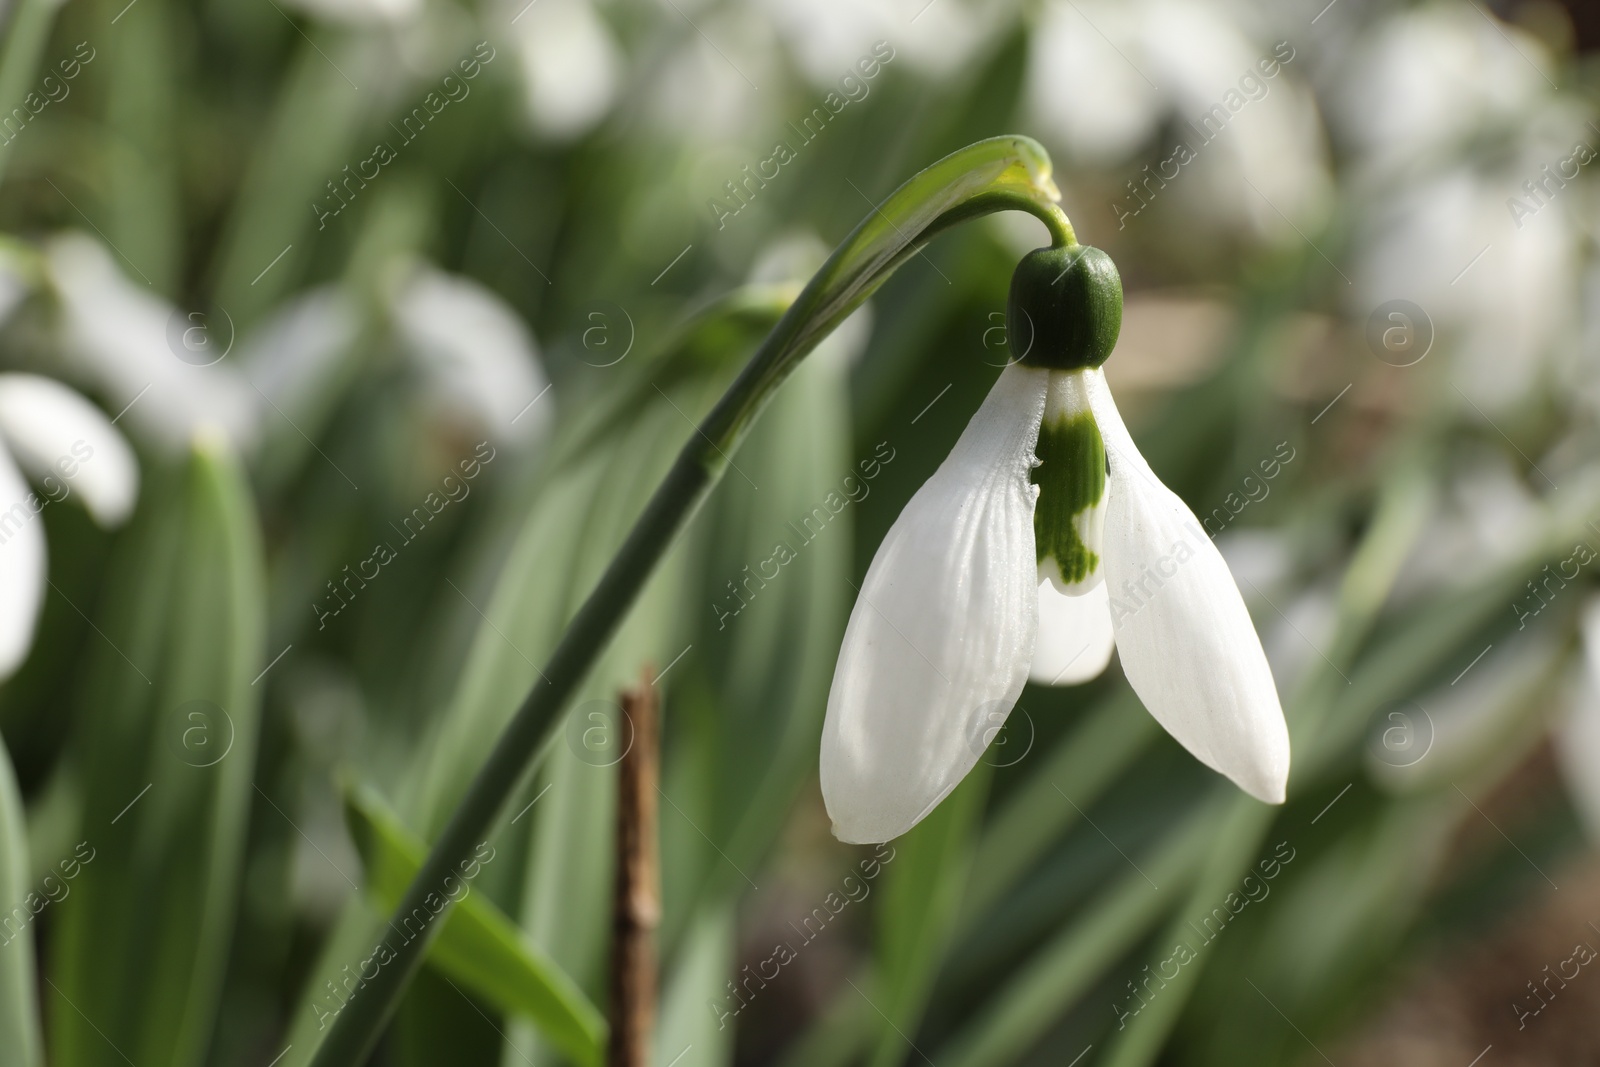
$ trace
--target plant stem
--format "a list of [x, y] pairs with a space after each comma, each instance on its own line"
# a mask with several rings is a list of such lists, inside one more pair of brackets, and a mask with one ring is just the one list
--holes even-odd
[[[504, 730], [439, 837], [395, 912], [396, 924], [441, 893], [444, 880], [483, 837], [507, 799], [524, 779], [573, 691], [581, 683], [676, 536], [708, 495], [754, 419], [800, 360], [934, 236], [959, 223], [999, 210], [1023, 210], [1042, 219], [1057, 246], [1076, 242], [1071, 227], [1058, 205], [1047, 154], [1028, 137], [1010, 136], [981, 141], [940, 160], [902, 185], [852, 232], [815, 275], [681, 451], [597, 585], [575, 615], [535, 685]], [[436, 919], [419, 936], [402, 944], [389, 961], [350, 998], [312, 1060], [312, 1067], [357, 1067], [365, 1061], [418, 968], [440, 924]]]
[[622, 695], [624, 718], [631, 725], [632, 737], [619, 768], [614, 915], [611, 960], [610, 1041], [607, 1058], [608, 1067], [647, 1067], [657, 996], [655, 934], [661, 915], [657, 793], [659, 776], [659, 702], [652, 672], [646, 667], [638, 686]]

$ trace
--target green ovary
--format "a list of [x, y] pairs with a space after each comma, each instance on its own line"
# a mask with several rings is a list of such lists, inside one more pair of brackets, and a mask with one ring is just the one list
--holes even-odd
[[1042, 575], [1050, 572], [1046, 562], [1053, 559], [1060, 576], [1056, 584], [1069, 587], [1090, 577], [1098, 566], [1100, 505], [1104, 502], [1107, 473], [1105, 446], [1092, 415], [1085, 410], [1064, 418], [1045, 417], [1035, 451], [1041, 464], [1032, 472], [1032, 481], [1041, 488], [1034, 515], [1037, 558]]

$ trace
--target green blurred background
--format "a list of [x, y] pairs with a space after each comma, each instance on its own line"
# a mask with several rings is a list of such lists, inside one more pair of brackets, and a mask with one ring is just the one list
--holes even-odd
[[[1576, 1064], [1600, 1061], [1600, 979], [1588, 974], [1600, 930], [1600, 610], [1590, 598], [1600, 543], [1597, 107], [1600, 21], [1591, 5], [1526, 2], [719, 0], [11, 0], [0, 17], [0, 381], [55, 380], [99, 408], [0, 402], [0, 437], [45, 506], [0, 514], [0, 613], [18, 651], [0, 691], [0, 731], [13, 773], [0, 777], [0, 1062], [22, 1064], [304, 1064], [397, 892], [677, 450], [826, 252], [903, 179], [970, 141], [1016, 131], [1044, 142], [1078, 236], [1115, 257], [1128, 293], [1122, 341], [1106, 370], [1151, 465], [1201, 516], [1239, 578], [1273, 665], [1295, 743], [1289, 803], [1268, 810], [1200, 766], [1151, 723], [1115, 667], [1085, 687], [1031, 688], [972, 776], [916, 830], [877, 852], [832, 840], [815, 778], [817, 738], [842, 626], [881, 535], [950, 447], [1007, 358], [1002, 314], [1013, 263], [1046, 234], [1020, 215], [963, 226], [912, 259], [790, 379], [650, 585], [496, 832], [471, 896], [405, 1000], [374, 1061], [391, 1065], [593, 1063], [603, 1040], [620, 690], [652, 663], [664, 701], [662, 987], [656, 1065]], [[46, 446], [82, 424], [109, 438], [72, 476]]]

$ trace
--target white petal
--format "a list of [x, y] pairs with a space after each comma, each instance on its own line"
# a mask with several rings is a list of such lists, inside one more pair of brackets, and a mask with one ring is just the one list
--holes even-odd
[[360, 26], [404, 23], [415, 17], [423, 8], [422, 0], [287, 0], [288, 5], [316, 18], [335, 23]]
[[554, 410], [549, 397], [538, 400], [547, 384], [532, 337], [518, 316], [498, 296], [475, 281], [423, 266], [400, 292], [393, 308], [398, 327], [429, 376], [434, 389], [483, 423], [499, 440], [514, 443], [533, 439]]
[[907, 504], [878, 549], [851, 614], [831, 688], [821, 744], [820, 784], [836, 837], [849, 843], [881, 842], [908, 831], [967, 774], [1021, 693], [1033, 651], [1036, 622], [1036, 565], [1032, 518], [1036, 490], [1029, 478], [1045, 394], [1046, 372], [1014, 365], [1006, 369], [944, 463]]
[[259, 416], [259, 397], [223, 358], [201, 365], [178, 358], [174, 344], [190, 345], [190, 337], [203, 337], [206, 344], [231, 345], [232, 324], [187, 316], [125, 277], [109, 253], [91, 238], [71, 233], [53, 240], [46, 247], [47, 270], [62, 305], [66, 346], [82, 368], [94, 376], [108, 405], [126, 413], [122, 427], [134, 426], [131, 433], [173, 449], [186, 449], [196, 429], [207, 425], [221, 428], [237, 445], [253, 444]]
[[1090, 402], [1105, 441], [1110, 469], [1109, 500], [1105, 528], [1105, 567], [1111, 602], [1111, 615], [1123, 670], [1149, 712], [1192, 754], [1257, 798], [1276, 804], [1284, 799], [1289, 763], [1289, 740], [1274, 680], [1247, 609], [1224, 560], [1183, 501], [1161, 483], [1135, 447], [1100, 372], [1091, 376]]
[[1125, 4], [1099, 3], [1050, 3], [1042, 5], [1031, 41], [1028, 68], [1028, 101], [1034, 118], [1046, 132], [1060, 138], [1075, 156], [1092, 164], [1111, 165], [1129, 157], [1156, 134], [1166, 100], [1132, 64], [1144, 58], [1139, 47], [1138, 11]]
[[131, 448], [106, 416], [80, 394], [54, 380], [34, 374], [0, 374], [0, 433], [21, 467], [43, 484], [51, 500], [81, 495], [81, 503], [101, 526], [119, 525], [131, 511], [137, 495], [139, 479], [136, 460]]
[[1029, 678], [1032, 683], [1044, 685], [1076, 685], [1097, 678], [1108, 666], [1115, 644], [1109, 609], [1109, 596], [1104, 582], [1098, 583], [1082, 595], [1063, 595], [1050, 580], [1043, 580], [1038, 587], [1038, 632]]
[[31, 493], [10, 456], [0, 447], [0, 680], [9, 677], [27, 656], [43, 597], [46, 574], [45, 541], [38, 509], [43, 506], [43, 499]]
[[546, 0], [525, 9], [520, 2], [512, 5], [527, 12], [516, 16], [512, 26], [526, 84], [527, 106], [535, 128], [549, 137], [562, 138], [580, 135], [602, 119], [616, 98], [624, 61], [609, 29], [586, 0]]
[[[347, 364], [360, 324], [354, 304], [336, 285], [313, 289], [274, 311], [268, 320], [242, 341], [239, 360], [250, 380], [278, 413], [297, 424], [304, 418], [319, 424]], [[270, 424], [278, 433], [298, 433], [283, 417]]]

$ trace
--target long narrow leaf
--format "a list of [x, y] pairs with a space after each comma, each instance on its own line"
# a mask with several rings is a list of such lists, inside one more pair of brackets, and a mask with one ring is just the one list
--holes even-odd
[[[431, 965], [503, 1010], [522, 1015], [535, 1022], [557, 1047], [582, 1065], [599, 1065], [607, 1032], [604, 1018], [571, 978], [547, 957], [488, 899], [467, 887], [467, 893], [447, 918], [427, 957]], [[371, 789], [355, 785], [346, 791], [346, 808], [353, 835], [365, 865], [367, 886], [378, 908], [392, 909], [419, 868], [426, 848]]]

